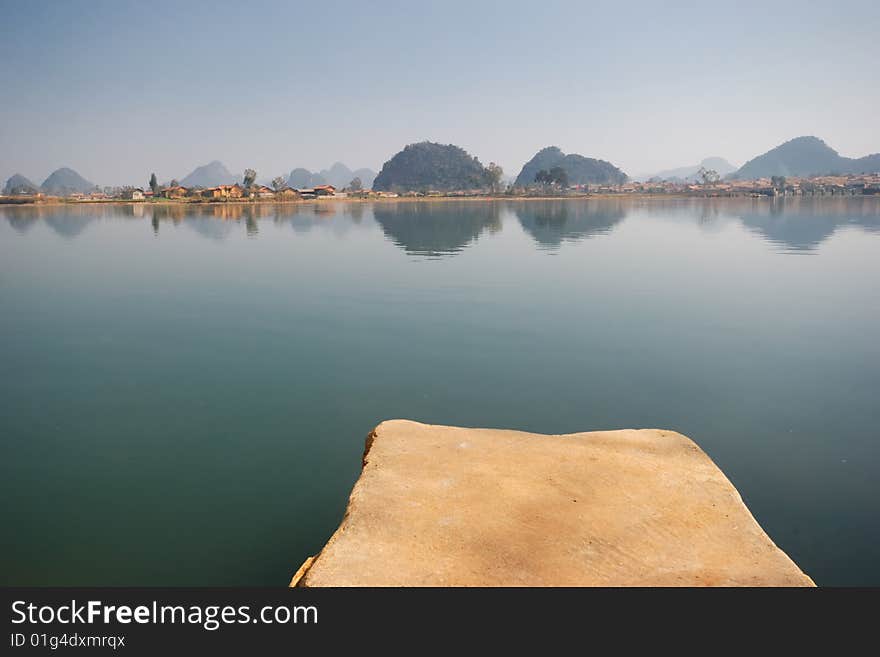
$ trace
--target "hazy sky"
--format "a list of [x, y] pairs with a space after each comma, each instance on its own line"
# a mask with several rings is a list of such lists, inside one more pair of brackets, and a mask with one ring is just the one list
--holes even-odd
[[145, 184], [152, 170], [163, 180], [183, 176], [196, 166], [218, 158], [235, 174], [250, 165], [265, 179], [299, 166], [317, 170], [338, 162], [377, 169], [407, 142], [427, 140], [459, 144], [486, 163], [496, 160], [513, 176], [539, 148], [549, 145], [614, 162], [631, 175], [690, 164], [715, 154], [738, 164], [794, 136], [816, 134], [847, 157], [880, 152], [880, 2], [599, 2], [410, 2], [164, 2], [0, 0], [0, 179], [19, 171], [39, 184], [55, 168], [68, 165], [98, 184]]

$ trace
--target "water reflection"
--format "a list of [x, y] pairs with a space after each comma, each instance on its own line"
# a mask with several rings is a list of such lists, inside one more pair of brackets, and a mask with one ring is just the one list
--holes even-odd
[[46, 217], [46, 223], [59, 235], [68, 239], [72, 239], [80, 235], [95, 218], [78, 214], [67, 214], [63, 215], [54, 215]]
[[815, 251], [819, 245], [830, 237], [841, 227], [856, 226], [871, 232], [880, 232], [880, 205], [875, 198], [850, 198], [826, 199], [808, 198], [778, 199], [763, 203], [754, 203], [750, 209], [742, 213], [739, 218], [744, 226], [770, 243], [789, 253], [809, 253]]
[[346, 204], [330, 203], [319, 203], [293, 208], [288, 206], [278, 207], [272, 218], [273, 223], [278, 226], [287, 226], [295, 233], [304, 235], [316, 229], [327, 231], [341, 237], [354, 230], [365, 228], [375, 229], [371, 221], [366, 227], [362, 222], [364, 215], [364, 205], [359, 203]]
[[[0, 558], [16, 567], [5, 583], [276, 585], [335, 528], [360, 465], [361, 437], [382, 417], [407, 417], [466, 426], [505, 426], [553, 433], [602, 428], [668, 426], [692, 435], [735, 480], [769, 534], [822, 584], [880, 584], [880, 524], [863, 520], [880, 516], [877, 449], [878, 348], [872, 330], [880, 321], [873, 283], [880, 274], [880, 199], [753, 200], [591, 199], [586, 201], [321, 203], [180, 205], [164, 204], [0, 207], [0, 361], [4, 368], [0, 425], [6, 449], [0, 467], [0, 495], [15, 501], [0, 510], [5, 533]], [[813, 259], [778, 255], [778, 244], [815, 250]], [[139, 509], [138, 522], [129, 524], [109, 521], [117, 509]], [[113, 506], [95, 505], [95, 483], [115, 493]], [[47, 523], [58, 540], [46, 541]]]
[[223, 221], [219, 221], [211, 217], [199, 216], [194, 216], [187, 219], [186, 226], [205, 238], [218, 241], [226, 239], [232, 233], [237, 229], [235, 222]]
[[16, 212], [7, 217], [8, 222], [14, 230], [20, 234], [24, 234], [25, 233], [36, 225], [38, 217], [32, 215]]
[[527, 202], [514, 205], [514, 210], [523, 229], [531, 235], [541, 248], [556, 249], [564, 242], [573, 242], [608, 233], [626, 216], [625, 206], [620, 201], [575, 203], [564, 201], [548, 201], [544, 202]]
[[662, 200], [592, 199], [585, 201], [454, 201], [361, 203], [259, 204], [108, 204], [0, 206], [0, 214], [17, 234], [25, 235], [41, 222], [66, 240], [79, 237], [97, 220], [146, 222], [154, 236], [183, 225], [206, 239], [220, 241], [239, 234], [256, 239], [265, 239], [262, 222], [270, 222], [275, 227], [289, 227], [294, 233], [303, 235], [315, 230], [328, 231], [341, 237], [353, 231], [381, 231], [387, 240], [409, 255], [421, 258], [441, 258], [454, 256], [484, 237], [501, 231], [505, 217], [514, 217], [540, 250], [556, 251], [563, 245], [611, 233], [628, 215], [637, 214], [639, 220], [671, 220], [696, 223], [702, 231], [718, 231], [734, 222], [783, 253], [810, 254], [840, 229], [849, 227], [880, 234], [880, 199], [867, 197], [831, 198], [810, 198]]
[[96, 214], [88, 211], [84, 208], [75, 206], [57, 206], [24, 205], [20, 206], [11, 206], [0, 209], [0, 213], [17, 232], [23, 233], [31, 229], [39, 220], [43, 220], [57, 234], [68, 239], [72, 239], [80, 235], [90, 223], [97, 218]]
[[478, 239], [485, 229], [494, 232], [502, 229], [498, 202], [452, 202], [398, 203], [376, 205], [373, 210], [374, 218], [388, 238], [408, 254], [435, 258], [456, 254]]

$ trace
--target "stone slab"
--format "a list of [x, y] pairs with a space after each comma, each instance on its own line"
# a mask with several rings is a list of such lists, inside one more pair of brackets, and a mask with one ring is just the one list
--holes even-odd
[[729, 479], [693, 441], [677, 432], [651, 429], [590, 432], [565, 435], [545, 435], [506, 430], [459, 428], [392, 419], [381, 424], [368, 436], [362, 474], [353, 489], [344, 519], [321, 552], [303, 565], [290, 585], [310, 586], [813, 586], [813, 582], [760, 528]]

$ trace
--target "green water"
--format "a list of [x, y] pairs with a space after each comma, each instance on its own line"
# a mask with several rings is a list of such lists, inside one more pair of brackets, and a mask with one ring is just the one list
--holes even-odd
[[556, 433], [629, 427], [678, 429], [696, 440], [730, 477], [763, 527], [819, 584], [880, 584], [880, 417], [880, 295], [880, 198], [815, 200], [491, 202], [189, 208], [123, 206], [0, 208], [0, 491], [2, 495], [2, 583], [61, 585], [284, 585], [305, 557], [318, 551], [338, 523], [359, 470], [364, 438], [374, 425], [387, 418]]

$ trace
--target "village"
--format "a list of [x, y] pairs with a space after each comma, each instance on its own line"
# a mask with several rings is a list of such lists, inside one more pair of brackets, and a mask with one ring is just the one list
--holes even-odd
[[837, 176], [791, 177], [776, 176], [751, 180], [728, 180], [705, 183], [656, 181], [625, 183], [615, 190], [621, 193], [662, 194], [672, 194], [690, 196], [731, 197], [748, 196], [752, 197], [799, 196], [842, 196], [875, 195], [880, 194], [880, 173]]
[[166, 186], [157, 186], [155, 190], [129, 186], [96, 188], [90, 192], [74, 192], [64, 195], [52, 195], [37, 191], [0, 196], [0, 203], [46, 203], [57, 202], [80, 203], [121, 202], [226, 203], [267, 202], [275, 203], [330, 199], [373, 200], [409, 198], [572, 198], [613, 195], [664, 196], [705, 198], [728, 197], [849, 196], [880, 195], [880, 173], [832, 176], [759, 178], [754, 180], [719, 180], [699, 182], [654, 180], [644, 181], [629, 181], [622, 184], [589, 184], [565, 186], [545, 184], [522, 187], [511, 184], [502, 189], [480, 188], [446, 191], [434, 190], [382, 191], [348, 187], [341, 189], [329, 184], [305, 188], [294, 188], [282, 183], [272, 187], [260, 184], [245, 185], [237, 183], [206, 187], [187, 187], [174, 182]]
[[371, 190], [340, 190], [329, 184], [297, 189], [285, 185], [275, 188], [264, 185], [254, 185], [247, 187], [238, 183], [206, 187], [188, 187], [178, 184], [173, 184], [153, 190], [135, 187], [107, 187], [87, 192], [73, 192], [63, 195], [52, 195], [37, 191], [32, 193], [20, 193], [4, 196], [0, 194], [0, 202], [15, 202], [19, 203], [36, 202], [132, 202], [169, 201], [185, 203], [246, 202], [267, 201], [272, 203], [330, 198], [397, 198], [400, 194], [389, 192], [375, 192]]

